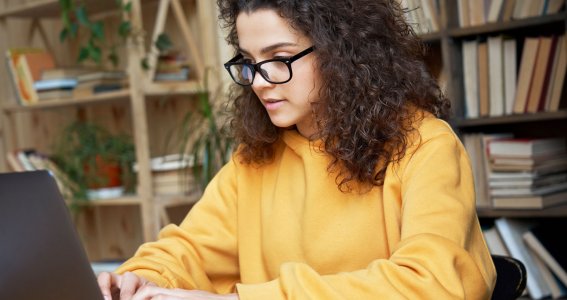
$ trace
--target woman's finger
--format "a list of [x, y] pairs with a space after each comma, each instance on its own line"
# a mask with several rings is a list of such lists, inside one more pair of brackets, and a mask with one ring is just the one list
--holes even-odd
[[141, 287], [146, 285], [151, 286], [155, 284], [149, 282], [131, 272], [127, 272], [120, 276], [119, 280], [118, 285], [120, 289], [120, 300], [130, 300], [138, 290]]

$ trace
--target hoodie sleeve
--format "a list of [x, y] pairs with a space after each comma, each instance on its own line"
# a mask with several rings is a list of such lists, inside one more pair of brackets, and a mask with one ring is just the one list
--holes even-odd
[[147, 243], [141, 246], [133, 257], [126, 262], [118, 269], [116, 273], [132, 272], [163, 287], [206, 290], [217, 293], [225, 293], [234, 292], [234, 287], [239, 278], [239, 271], [237, 255], [236, 226], [236, 207], [235, 166], [232, 160], [216, 175], [207, 187], [202, 197], [195, 205], [180, 226], [168, 225], [162, 229], [156, 242]]

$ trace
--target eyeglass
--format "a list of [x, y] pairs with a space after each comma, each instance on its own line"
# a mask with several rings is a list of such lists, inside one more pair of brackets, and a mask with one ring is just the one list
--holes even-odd
[[236, 83], [243, 86], [251, 86], [257, 72], [268, 82], [275, 84], [282, 84], [291, 80], [293, 74], [291, 64], [295, 61], [310, 53], [314, 50], [314, 47], [312, 46], [291, 57], [269, 59], [261, 62], [255, 63], [239, 62], [238, 60], [242, 59], [243, 55], [239, 54], [223, 65], [225, 68]]

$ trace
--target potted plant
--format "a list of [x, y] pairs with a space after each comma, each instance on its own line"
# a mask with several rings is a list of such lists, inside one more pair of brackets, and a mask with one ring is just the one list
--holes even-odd
[[134, 190], [136, 178], [132, 168], [135, 161], [135, 148], [130, 136], [123, 134], [112, 134], [107, 130], [96, 124], [88, 122], [75, 122], [65, 127], [55, 146], [53, 159], [72, 182], [70, 186], [75, 200], [85, 200], [93, 197], [92, 193], [104, 189], [118, 191], [121, 195], [122, 191], [130, 192]]
[[181, 125], [177, 128], [177, 136], [180, 143], [180, 153], [187, 154], [192, 158], [194, 163], [192, 169], [195, 180], [202, 191], [222, 166], [227, 163], [231, 156], [233, 141], [223, 125], [225, 118], [223, 114], [226, 104], [226, 100], [222, 100], [218, 95], [224, 95], [221, 84], [213, 91], [209, 90], [209, 84], [207, 80], [211, 70], [207, 68], [204, 83], [204, 89], [197, 93], [198, 103], [198, 107], [196, 111], [188, 111], [183, 117]]

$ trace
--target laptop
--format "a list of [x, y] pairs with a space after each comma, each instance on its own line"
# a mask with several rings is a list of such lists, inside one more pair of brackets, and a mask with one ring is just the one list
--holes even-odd
[[61, 300], [94, 299], [99, 300], [103, 299], [94, 274], [70, 216], [68, 209], [53, 178], [46, 170], [29, 172], [9, 173], [0, 174], [0, 299], [56, 299]]

